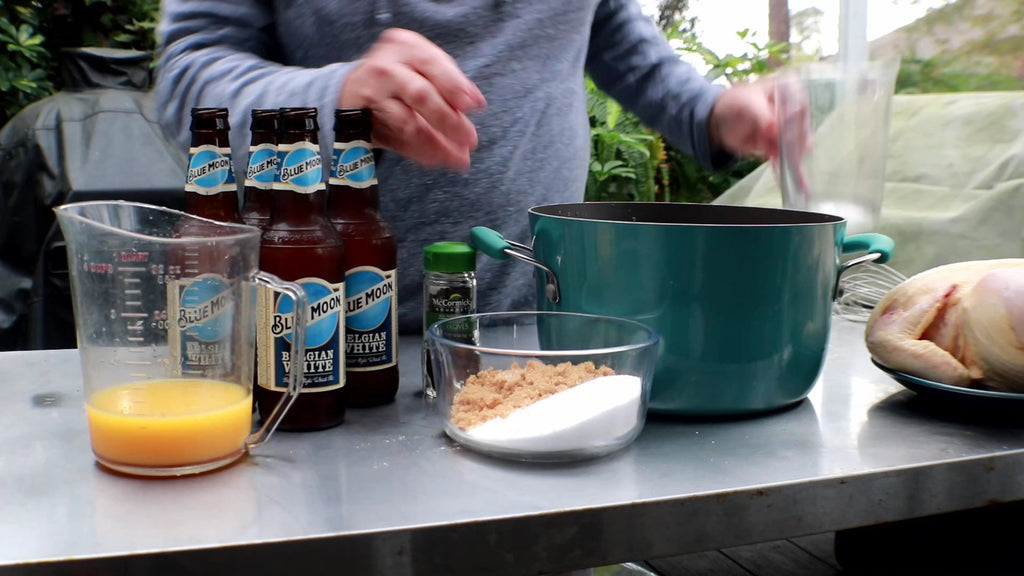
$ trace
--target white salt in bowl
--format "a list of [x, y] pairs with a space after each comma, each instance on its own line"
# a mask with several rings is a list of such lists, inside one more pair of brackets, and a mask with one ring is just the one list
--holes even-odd
[[509, 459], [536, 461], [571, 461], [601, 456], [628, 446], [643, 429], [660, 336], [645, 324], [627, 319], [575, 313], [525, 311], [461, 316], [435, 322], [427, 330], [432, 372], [446, 434], [461, 445], [484, 454]]

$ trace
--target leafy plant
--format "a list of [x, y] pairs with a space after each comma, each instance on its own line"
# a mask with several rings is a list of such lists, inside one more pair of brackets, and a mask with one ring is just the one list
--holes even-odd
[[39, 32], [39, 12], [41, 8], [37, 2], [13, 3], [0, 0], [0, 45], [3, 49], [0, 53], [0, 105], [3, 122], [25, 106], [51, 93], [54, 87], [48, 74], [49, 52], [44, 46], [44, 38]]
[[746, 45], [747, 50], [741, 54], [728, 53], [720, 56], [701, 42], [694, 31], [690, 28], [671, 30], [665, 35], [679, 54], [691, 53], [700, 57], [709, 68], [705, 76], [710, 81], [724, 79], [730, 84], [757, 78], [769, 72], [769, 61], [773, 59], [780, 61], [787, 61], [790, 45], [773, 42], [758, 43], [755, 39], [756, 34], [747, 29], [736, 32], [737, 37]]
[[133, 49], [152, 52], [155, 48], [155, 32], [160, 4], [159, 0], [60, 0], [54, 2], [54, 13], [50, 23], [51, 31], [59, 35], [59, 39], [54, 35], [52, 42], [59, 43], [60, 47], [75, 46], [96, 46]]
[[[660, 135], [646, 127], [609, 97], [601, 92], [588, 80], [588, 107], [591, 119], [592, 157], [587, 186], [587, 200], [621, 200], [710, 202], [761, 164], [760, 160], [741, 160], [728, 167], [711, 171], [662, 139]], [[701, 43], [694, 33], [692, 20], [684, 20], [682, 25], [674, 28], [665, 34], [679, 54], [690, 53], [699, 55], [710, 69], [706, 75], [710, 81], [721, 80], [731, 84], [756, 78], [768, 72], [769, 58], [784, 59], [787, 46], [774, 43], [757, 43], [748, 29], [736, 33], [749, 47], [744, 53], [720, 56]]]
[[626, 113], [616, 101], [596, 88], [591, 79], [587, 78], [588, 109], [591, 126], [591, 159], [587, 185], [588, 198], [592, 200], [653, 200], [657, 189], [655, 181], [656, 163], [652, 163], [652, 159], [659, 160], [653, 153], [657, 148], [654, 143], [658, 138], [653, 132], [642, 125], [635, 116]]
[[123, 48], [152, 52], [155, 48], [155, 31], [159, 10], [159, 0], [0, 0], [0, 125], [24, 107], [62, 88], [58, 65], [58, 57], [62, 49], [81, 46]]
[[[679, 54], [697, 54], [710, 69], [705, 75], [711, 82], [723, 80], [729, 85], [754, 80], [770, 73], [769, 62], [773, 60], [783, 62], [788, 61], [789, 45], [772, 42], [759, 43], [748, 28], [735, 33], [746, 46], [746, 50], [739, 54], [719, 55], [701, 42], [691, 28], [668, 32], [667, 37]], [[670, 179], [678, 190], [675, 196], [686, 202], [711, 202], [760, 165], [763, 161], [755, 159], [740, 159], [730, 166], [714, 170], [707, 169], [694, 159], [667, 144], [667, 161]]]

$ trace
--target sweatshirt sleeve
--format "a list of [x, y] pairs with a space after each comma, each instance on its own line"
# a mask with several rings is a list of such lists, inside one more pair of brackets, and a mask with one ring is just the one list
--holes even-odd
[[596, 85], [637, 116], [640, 120], [660, 133], [665, 139], [709, 168], [722, 168], [734, 159], [727, 151], [713, 147], [709, 139], [708, 122], [711, 109], [723, 89], [706, 81], [692, 66], [680, 59], [651, 19], [644, 15], [637, 0], [600, 0], [592, 26], [587, 59], [587, 71]]
[[329, 147], [333, 113], [343, 83], [352, 66], [349, 61], [313, 68], [285, 65], [279, 61], [270, 0], [164, 0], [159, 28], [160, 54], [155, 87], [162, 125], [179, 145], [187, 147], [189, 142], [190, 109], [195, 106], [229, 107], [232, 149], [236, 165], [244, 165], [249, 139], [250, 109], [292, 106], [311, 106], [319, 109], [320, 139], [322, 151]]

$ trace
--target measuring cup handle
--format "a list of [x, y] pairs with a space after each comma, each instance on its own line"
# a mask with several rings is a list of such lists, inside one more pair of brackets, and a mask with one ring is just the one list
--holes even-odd
[[288, 389], [275, 406], [260, 428], [246, 439], [246, 449], [251, 450], [267, 442], [285, 414], [297, 398], [304, 384], [305, 335], [308, 318], [309, 301], [305, 292], [299, 284], [282, 280], [273, 274], [258, 272], [255, 277], [256, 282], [274, 290], [285, 293], [293, 299], [295, 312], [292, 330], [290, 357], [290, 368], [288, 378]]

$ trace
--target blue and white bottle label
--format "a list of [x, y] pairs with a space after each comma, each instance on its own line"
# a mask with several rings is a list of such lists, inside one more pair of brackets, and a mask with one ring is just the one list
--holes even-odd
[[230, 148], [210, 145], [203, 145], [189, 148], [189, 163], [186, 180], [185, 190], [205, 195], [212, 195], [229, 191], [236, 191], [236, 182], [233, 171]]
[[275, 144], [263, 143], [249, 148], [248, 162], [244, 186], [264, 190], [271, 190], [275, 181], [278, 164], [278, 150]]
[[397, 364], [397, 342], [398, 338], [397, 319], [396, 270], [384, 271], [374, 267], [364, 266], [351, 269], [346, 273], [345, 288], [346, 292], [345, 315], [346, 320], [345, 347], [346, 367], [353, 371], [369, 371], [391, 367]]
[[[307, 311], [306, 349], [303, 361], [304, 373], [304, 392], [321, 392], [344, 387], [345, 358], [344, 339], [344, 283], [333, 284], [318, 278], [304, 278], [297, 281], [303, 288], [309, 299], [309, 307]], [[259, 312], [260, 316], [259, 330], [257, 337], [259, 385], [267, 389], [281, 391], [287, 390], [291, 363], [290, 353], [295, 309], [293, 300], [290, 296], [264, 288], [260, 294]]]
[[278, 160], [277, 177], [274, 183], [274, 190], [285, 190], [308, 194], [327, 189], [323, 177], [322, 157], [318, 146], [311, 142], [303, 141], [295, 143], [278, 145]]
[[216, 379], [230, 376], [233, 367], [232, 348], [236, 299], [232, 285], [224, 278], [215, 274], [205, 274], [192, 278], [176, 280], [168, 284], [169, 294], [169, 342], [181, 375]]
[[366, 188], [378, 183], [376, 176], [374, 158], [371, 145], [367, 142], [360, 140], [356, 140], [347, 143], [335, 142], [333, 151], [330, 177], [329, 182], [333, 185], [345, 185], [355, 188]]

